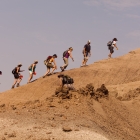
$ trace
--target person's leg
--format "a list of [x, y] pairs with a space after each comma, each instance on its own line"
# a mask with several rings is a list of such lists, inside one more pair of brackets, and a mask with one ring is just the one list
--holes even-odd
[[57, 69], [53, 67], [51, 73], [52, 75], [53, 73], [53, 72]]
[[84, 65], [86, 65], [86, 64], [88, 60], [88, 56], [87, 58], [86, 56]]
[[63, 61], [64, 59], [64, 65], [60, 68], [63, 70], [67, 68], [68, 64], [68, 58], [65, 58], [64, 56]]
[[33, 77], [33, 72], [29, 71], [29, 77], [28, 82], [29, 84], [32, 79]]
[[114, 52], [113, 47], [110, 47], [110, 55], [109, 53], [108, 57], [111, 58], [113, 53]]
[[15, 79], [14, 84], [13, 83], [12, 88], [14, 88], [16, 84], [18, 79]]
[[51, 67], [47, 66], [47, 71], [43, 77], [44, 79], [50, 72], [50, 68]]
[[56, 70], [56, 69], [52, 63], [50, 66], [50, 68], [52, 68], [51, 74], [53, 74], [54, 70]]
[[20, 77], [17, 81], [17, 87], [21, 86], [20, 85], [20, 83], [22, 79]]

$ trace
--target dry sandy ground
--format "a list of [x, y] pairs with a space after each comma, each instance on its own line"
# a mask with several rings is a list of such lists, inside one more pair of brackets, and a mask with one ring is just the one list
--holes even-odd
[[[70, 91], [70, 97], [63, 99], [62, 97], [52, 96], [55, 95], [55, 90], [58, 86], [57, 74], [44, 78], [40, 78], [30, 84], [22, 86], [13, 90], [10, 90], [0, 94], [0, 140], [74, 140], [140, 140], [140, 96], [140, 72], [139, 67], [140, 49], [133, 51], [126, 55], [118, 58], [103, 60], [95, 63], [86, 67], [70, 70], [63, 73], [67, 74], [73, 77], [75, 81], [75, 85], [76, 89], [85, 90], [84, 92], [79, 92], [80, 90], [74, 92]], [[105, 84], [109, 92], [108, 96], [103, 96], [95, 90], [100, 87], [102, 83]], [[85, 86], [90, 83], [93, 83], [94, 88], [94, 92], [98, 94], [98, 100], [96, 96], [96, 98], [91, 96], [90, 92], [86, 92], [86, 90]]]

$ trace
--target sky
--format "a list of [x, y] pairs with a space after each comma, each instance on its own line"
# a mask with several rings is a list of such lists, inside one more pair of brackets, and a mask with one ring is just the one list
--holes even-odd
[[62, 55], [64, 51], [68, 49], [69, 47], [73, 47], [74, 49], [72, 53], [75, 61], [73, 62], [69, 58], [69, 65], [67, 68], [67, 70], [74, 68], [79, 68], [81, 64], [83, 58], [82, 51], [84, 46], [88, 40], [91, 40], [91, 56], [87, 64], [92, 64], [97, 61], [107, 58], [109, 51], [107, 46], [107, 42], [111, 40], [115, 37], [118, 39], [117, 45], [119, 49], [114, 51], [113, 57], [118, 57], [125, 54], [134, 49], [139, 48], [140, 40], [140, 0], [2, 0], [0, 6], [0, 48], [1, 52], [0, 59], [0, 69], [3, 73], [0, 77], [0, 92], [2, 92], [11, 89], [14, 79], [12, 71], [17, 65], [17, 64], [22, 63], [23, 65], [21, 69], [26, 71], [22, 73], [23, 77], [21, 84], [22, 85], [27, 83], [29, 75], [28, 68], [35, 60], [39, 60], [36, 70], [37, 75], [33, 79], [33, 80], [38, 78], [44, 75], [46, 71], [46, 66], [44, 65], [44, 61], [49, 55], [58, 54], [56, 61], [58, 67], [57, 71], [60, 71], [60, 67], [63, 63]]

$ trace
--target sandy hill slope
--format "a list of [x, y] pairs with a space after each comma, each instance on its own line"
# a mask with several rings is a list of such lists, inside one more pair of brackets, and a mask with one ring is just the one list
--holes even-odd
[[[130, 52], [126, 55], [118, 58], [108, 59], [96, 62], [86, 67], [79, 68], [70, 70], [64, 72], [64, 74], [67, 74], [74, 78], [75, 84], [75, 88], [78, 88], [85, 85], [89, 83], [93, 83], [94, 86], [97, 87], [104, 83], [106, 86], [110, 85], [114, 85], [123, 84], [127, 83], [140, 81], [140, 64], [139, 60], [140, 56], [140, 49]], [[0, 97], [1, 101], [8, 102], [15, 102], [32, 100], [39, 99], [44, 99], [54, 94], [55, 89], [58, 85], [59, 84], [57, 76], [59, 74], [54, 74], [56, 75], [49, 76], [45, 78], [40, 78], [35, 81], [32, 83], [25, 85], [13, 90], [7, 91], [1, 94], [0, 93]]]
[[[0, 127], [1, 129], [0, 138], [4, 140], [10, 139], [25, 140], [63, 140], [136, 140], [140, 140], [140, 95], [140, 78], [139, 74], [140, 72], [139, 67], [140, 49], [136, 49], [121, 57], [117, 58], [102, 60], [86, 67], [74, 69], [63, 72], [65, 74], [69, 75], [74, 78], [76, 91], [70, 91], [66, 89], [63, 91], [59, 91], [57, 95], [55, 95], [59, 82], [57, 77], [58, 73], [44, 78], [39, 78], [31, 83], [12, 90], [10, 90], [0, 94]], [[104, 86], [100, 86], [105, 83], [106, 89]]]

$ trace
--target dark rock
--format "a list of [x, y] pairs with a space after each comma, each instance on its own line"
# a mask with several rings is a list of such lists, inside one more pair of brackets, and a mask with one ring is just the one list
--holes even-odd
[[6, 104], [1, 104], [3, 105], [0, 105], [1, 108], [6, 106], [4, 105]]

